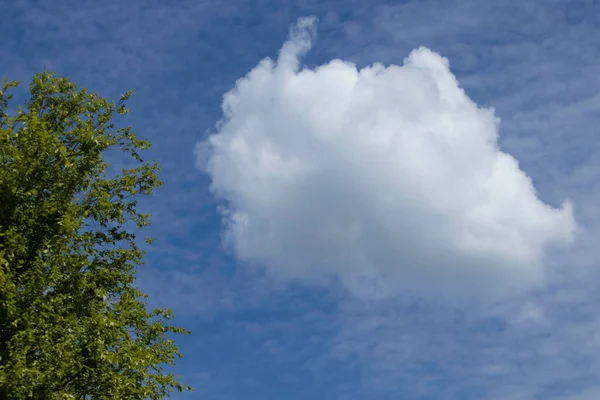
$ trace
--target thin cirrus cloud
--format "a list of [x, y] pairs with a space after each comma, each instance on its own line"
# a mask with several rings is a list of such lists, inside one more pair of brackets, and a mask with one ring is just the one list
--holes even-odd
[[198, 166], [210, 175], [212, 194], [226, 201], [222, 215], [226, 240], [240, 260], [260, 267], [281, 280], [319, 281], [323, 278], [338, 279], [355, 294], [385, 294], [405, 290], [463, 291], [468, 287], [493, 288], [480, 282], [502, 282], [517, 288], [542, 281], [544, 254], [551, 246], [571, 244], [578, 229], [569, 200], [556, 209], [539, 200], [531, 180], [519, 167], [517, 160], [500, 149], [497, 142], [500, 122], [492, 109], [478, 107], [460, 87], [445, 58], [424, 47], [412, 51], [401, 66], [374, 64], [359, 70], [353, 64], [337, 59], [312, 69], [300, 67], [300, 57], [309, 51], [316, 34], [316, 19], [304, 17], [294, 26], [276, 61], [264, 59], [223, 96], [223, 118], [212, 135], [195, 147]]

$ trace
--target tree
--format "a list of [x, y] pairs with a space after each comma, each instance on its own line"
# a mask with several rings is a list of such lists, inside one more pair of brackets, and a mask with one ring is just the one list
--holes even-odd
[[[149, 215], [137, 211], [138, 197], [151, 194], [160, 184], [157, 162], [145, 162], [140, 154], [150, 146], [149, 142], [139, 139], [130, 128], [116, 128], [111, 120], [130, 111], [124, 106], [131, 92], [112, 103], [97, 95], [77, 88], [69, 79], [45, 71], [34, 76], [26, 104], [10, 112], [9, 104], [13, 96], [7, 93], [19, 83], [5, 80], [0, 87], [0, 399], [161, 399], [175, 390], [192, 390], [162, 368], [182, 356], [170, 335], [189, 331], [170, 325], [171, 311], [162, 309], [148, 310], [145, 295], [134, 286], [136, 268], [142, 264], [144, 253], [136, 237], [138, 229], [148, 225]], [[134, 167], [111, 174], [104, 156], [111, 150], [120, 152], [134, 163]]]

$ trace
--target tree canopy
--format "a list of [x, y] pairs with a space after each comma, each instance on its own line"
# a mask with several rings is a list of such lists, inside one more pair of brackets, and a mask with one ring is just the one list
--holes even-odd
[[[149, 223], [149, 215], [138, 211], [139, 197], [150, 195], [160, 184], [158, 163], [142, 160], [142, 152], [150, 147], [149, 141], [140, 139], [130, 127], [115, 127], [113, 120], [129, 111], [125, 105], [131, 91], [114, 103], [86, 90], [80, 90], [68, 79], [49, 72], [36, 74], [30, 84], [28, 98], [22, 106], [13, 107], [11, 91], [19, 83], [5, 80], [0, 86], [0, 399], [162, 399], [174, 390], [192, 390], [163, 369], [181, 356], [171, 333], [190, 333], [171, 324], [172, 312], [164, 309], [149, 310], [145, 294], [135, 287], [136, 269], [143, 264], [144, 254], [136, 234]], [[111, 174], [106, 155], [108, 150], [117, 151], [130, 159], [133, 166]]]

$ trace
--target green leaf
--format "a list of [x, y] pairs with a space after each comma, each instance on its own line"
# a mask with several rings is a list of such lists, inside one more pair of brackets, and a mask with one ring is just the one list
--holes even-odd
[[[137, 210], [138, 197], [150, 195], [160, 184], [158, 163], [143, 161], [139, 155], [151, 145], [128, 128], [117, 128], [114, 119], [130, 111], [124, 106], [132, 92], [128, 92], [114, 104], [97, 95], [77, 88], [70, 80], [46, 71], [34, 76], [29, 88], [30, 96], [23, 106], [8, 107], [12, 98], [9, 92], [18, 82], [6, 81], [0, 85], [0, 241], [0, 399], [162, 399], [175, 390], [191, 390], [172, 375], [162, 372], [164, 365], [173, 364], [181, 355], [168, 333], [190, 333], [183, 329], [167, 325], [171, 311], [147, 309], [144, 294], [134, 287], [136, 269], [144, 262], [132, 225], [141, 228], [148, 225], [149, 216]], [[117, 150], [131, 158], [134, 166], [108, 178], [104, 152]]]

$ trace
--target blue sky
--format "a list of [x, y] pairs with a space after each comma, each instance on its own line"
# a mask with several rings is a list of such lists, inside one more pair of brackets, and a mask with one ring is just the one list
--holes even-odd
[[[192, 330], [194, 335], [178, 340], [184, 356], [175, 371], [197, 391], [174, 399], [293, 399], [588, 400], [600, 398], [600, 330], [597, 259], [600, 236], [600, 143], [596, 135], [600, 102], [600, 2], [595, 0], [391, 1], [144, 1], [25, 1], [3, 1], [0, 22], [1, 75], [26, 82], [44, 66], [112, 99], [134, 87], [129, 124], [154, 144], [150, 155], [162, 163], [164, 186], [143, 205], [153, 216], [149, 235], [159, 238], [139, 272], [139, 284], [151, 297], [153, 305], [173, 308], [179, 323]], [[389, 192], [396, 178], [360, 179], [361, 173], [371, 173], [369, 158], [360, 151], [372, 142], [361, 141], [361, 124], [381, 110], [426, 116], [432, 122], [443, 114], [456, 123], [486, 124], [483, 107], [493, 107], [499, 122], [497, 147], [517, 160], [519, 169], [530, 178], [537, 193], [515, 194], [501, 216], [526, 236], [510, 245], [535, 259], [519, 257], [515, 249], [463, 258], [437, 242], [419, 246], [436, 228], [430, 206], [383, 209], [392, 227], [383, 224], [371, 197], [405, 194], [405, 185]], [[338, 58], [362, 68], [377, 63], [402, 66], [411, 51], [425, 45], [434, 55], [415, 56], [411, 61], [419, 72], [410, 79], [385, 74], [371, 99], [356, 109], [356, 136], [339, 136], [325, 143], [304, 139], [328, 131], [314, 126], [331, 123], [313, 105], [325, 98], [324, 108], [345, 100], [328, 95], [347, 86], [337, 78], [354, 79], [356, 70], [343, 63], [330, 75], [318, 74], [304, 82], [295, 69], [275, 68], [290, 81], [272, 79], [267, 67], [230, 90], [267, 56], [277, 62], [282, 46], [295, 47], [312, 40], [312, 49], [300, 58], [301, 67], [315, 68]], [[254, 134], [300, 162], [334, 160], [320, 176], [324, 181], [307, 180], [306, 187], [280, 177], [256, 175], [257, 163], [237, 164], [226, 138], [245, 140], [251, 156], [256, 149], [244, 130], [250, 120], [271, 127]], [[471, 147], [486, 128], [478, 128], [432, 162], [424, 152], [421, 159], [441, 167], [439, 183], [412, 187], [422, 198], [455, 199], [460, 175], [445, 175], [452, 160], [468, 160], [493, 147]], [[330, 222], [333, 235], [346, 233], [347, 214], [356, 216], [377, 239], [351, 246], [324, 236], [317, 249], [311, 240], [326, 229], [319, 216]], [[546, 247], [544, 243], [564, 233], [569, 221], [558, 212], [565, 198], [571, 200], [579, 232], [570, 246]], [[453, 76], [477, 109], [452, 90], [462, 107], [450, 108], [430, 86], [450, 82]], [[219, 206], [255, 221], [245, 231], [218, 212]], [[222, 146], [212, 146], [202, 158], [194, 149], [211, 135], [224, 138]], [[315, 23], [290, 39], [290, 29], [301, 17], [316, 16]], [[429, 66], [440, 65], [438, 54], [449, 60], [451, 75], [443, 69], [438, 77]], [[415, 224], [416, 241], [395, 223], [406, 219]], [[414, 255], [404, 257], [393, 252], [407, 242], [415, 245]], [[335, 164], [346, 155], [365, 157], [359, 165]], [[287, 219], [273, 212], [289, 205], [300, 217]], [[492, 185], [497, 197], [509, 190], [510, 180]], [[233, 107], [223, 115], [223, 95], [229, 92]], [[333, 193], [328, 188], [335, 185], [361, 194]], [[441, 221], [455, 221], [453, 213], [443, 211]], [[260, 77], [271, 84], [251, 86]], [[338, 211], [348, 213], [336, 219], [327, 216]], [[208, 173], [203, 157], [213, 160]], [[259, 108], [273, 98], [272, 108]], [[390, 115], [392, 128], [401, 125]]]

